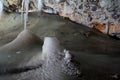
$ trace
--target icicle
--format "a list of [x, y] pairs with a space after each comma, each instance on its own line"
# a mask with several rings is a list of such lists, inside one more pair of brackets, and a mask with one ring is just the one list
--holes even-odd
[[21, 11], [21, 23], [23, 23], [23, 13], [24, 9], [23, 11], [24, 7], [24, 4], [25, 0], [22, 0], [22, 4]]
[[21, 11], [22, 9], [21, 14], [22, 21], [24, 21], [24, 30], [28, 29], [27, 28], [28, 13], [29, 5], [29, 0], [23, 0], [22, 3], [22, 7]]
[[27, 28], [27, 16], [26, 18], [27, 14], [25, 12], [23, 16], [24, 16], [24, 30], [28, 29]]
[[42, 1], [43, 0], [38, 0], [38, 4], [37, 4], [39, 15], [41, 11], [43, 6]]
[[66, 2], [64, 2], [64, 16], [66, 16], [66, 8], [67, 10], [66, 6]]
[[3, 10], [3, 2], [4, 1], [0, 0], [0, 18], [1, 18]]
[[28, 29], [27, 28], [28, 15], [29, 5], [29, 0], [26, 0], [25, 5], [25, 13], [24, 17], [25, 17], [24, 21], [25, 23], [24, 30]]

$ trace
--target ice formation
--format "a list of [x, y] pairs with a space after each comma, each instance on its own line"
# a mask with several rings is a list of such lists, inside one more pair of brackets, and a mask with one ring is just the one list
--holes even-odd
[[64, 60], [68, 62], [70, 62], [72, 56], [71, 55], [68, 50], [64, 49], [64, 53], [65, 55]]
[[[28, 15], [29, 11], [28, 13], [30, 0], [22, 0], [22, 5], [21, 12], [21, 16], [22, 20], [21, 18], [22, 22], [24, 22], [24, 30], [28, 29], [27, 28]], [[43, 6], [42, 1], [43, 0], [37, 0], [37, 4], [38, 12], [41, 12]]]
[[38, 2], [37, 6], [38, 8], [38, 12], [41, 12], [43, 6], [42, 1], [43, 0], [37, 0]]
[[0, 0], [0, 17], [2, 15], [3, 9], [3, 4], [2, 0]]
[[24, 30], [28, 29], [27, 28], [28, 13], [29, 5], [29, 0], [23, 0], [22, 3], [22, 7], [21, 16], [22, 20], [24, 23]]
[[66, 8], [67, 10], [66, 6], [66, 2], [64, 2], [64, 16], [66, 16]]
[[50, 55], [51, 57], [53, 53], [61, 51], [60, 50], [60, 48], [58, 40], [55, 38], [49, 37], [45, 37], [43, 47], [42, 48], [43, 58], [49, 58]]
[[[45, 37], [42, 51], [43, 58], [45, 62], [43, 66], [45, 67], [43, 68], [44, 74], [48, 75], [49, 78], [51, 78], [51, 80], [58, 80], [58, 79], [57, 79], [60, 75], [64, 74], [64, 73], [69, 75], [76, 76], [81, 75], [80, 66], [79, 64], [73, 63], [71, 61], [71, 57], [72, 57], [69, 52], [69, 51], [65, 49], [63, 50], [60, 45], [58, 40], [56, 38], [52, 37]], [[63, 80], [61, 76], [61, 79], [59, 79], [60, 80]], [[71, 80], [73, 80], [72, 78]]]

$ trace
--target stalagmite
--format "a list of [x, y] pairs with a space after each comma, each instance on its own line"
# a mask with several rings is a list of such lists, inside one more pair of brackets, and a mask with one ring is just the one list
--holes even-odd
[[48, 60], [49, 56], [51, 56], [55, 53], [59, 52], [60, 50], [60, 48], [58, 40], [55, 38], [49, 37], [45, 37], [44, 42], [42, 49], [43, 56], [44, 60], [46, 57]]

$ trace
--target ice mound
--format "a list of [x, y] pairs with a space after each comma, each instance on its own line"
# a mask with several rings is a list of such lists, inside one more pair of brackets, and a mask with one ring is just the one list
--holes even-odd
[[[11, 42], [1, 47], [0, 48], [0, 73], [3, 69], [5, 72], [6, 68], [7, 70], [13, 68], [23, 67], [28, 66], [33, 66], [37, 64], [39, 63], [37, 62], [36, 61], [39, 59], [34, 60], [36, 59], [32, 59], [37, 56], [38, 57], [42, 56], [41, 55], [41, 50], [43, 43], [43, 41], [38, 37], [29, 31], [27, 30], [25, 30], [23, 31]], [[34, 63], [33, 62], [35, 62], [37, 63], [32, 64]]]
[[[7, 58], [3, 56], [6, 56], [8, 54], [12, 54], [10, 53], [1, 54], [3, 55], [1, 56], [0, 57], [0, 69], [2, 69], [4, 70], [3, 67], [7, 68], [7, 69], [9, 72], [15, 71], [15, 75], [10, 76], [11, 80], [21, 79], [25, 79], [34, 80], [32, 79], [41, 80], [64, 80], [65, 76], [67, 79], [68, 80], [74, 80], [72, 79], [78, 80], [78, 78], [81, 74], [81, 69], [80, 64], [75, 61], [72, 56], [70, 52], [70, 51], [67, 50], [62, 48], [60, 45], [59, 41], [54, 37], [45, 37], [43, 46], [38, 48], [39, 51], [42, 48], [41, 54], [40, 52], [36, 53], [32, 48], [34, 48], [35, 47], [29, 48], [32, 50], [30, 50], [28, 54], [24, 53], [22, 53], [17, 56], [16, 57], [14, 53], [11, 53], [14, 54], [10, 56], [12, 57]], [[9, 47], [13, 50], [17, 49], [14, 47], [24, 48], [35, 45], [38, 43], [39, 43], [40, 39], [32, 34], [28, 31], [22, 31], [15, 40], [8, 44], [3, 48]], [[42, 60], [43, 62], [40, 65], [40, 63]], [[41, 45], [42, 45], [41, 41], [40, 44]], [[22, 65], [19, 67], [17, 66]], [[33, 51], [33, 53], [31, 52]], [[6, 73], [8, 73], [7, 71]], [[12, 71], [11, 70], [12, 68]], [[1, 70], [0, 71], [1, 73]]]
[[42, 45], [43, 43], [43, 41], [38, 37], [29, 31], [27, 30], [22, 31], [19, 35], [18, 35], [16, 39], [9, 43], [3, 46], [3, 48], [12, 49], [17, 49], [26, 48], [37, 45]]
[[[63, 80], [63, 77], [59, 77], [64, 75], [66, 74], [72, 76], [77, 76], [81, 75], [81, 71], [80, 68], [81, 68], [79, 63], [78, 63], [72, 59], [72, 56], [68, 50], [64, 49], [62, 49], [60, 45], [58, 40], [56, 38], [52, 37], [47, 37], [44, 39], [44, 43], [42, 49], [42, 54], [44, 58], [45, 63], [43, 65], [43, 72], [45, 75], [49, 75], [47, 76], [52, 80]], [[71, 78], [70, 80], [72, 80]]]
[[59, 53], [61, 49], [59, 43], [59, 41], [54, 37], [45, 37], [44, 42], [42, 49], [42, 52], [43, 58], [47, 58], [47, 60], [50, 56], [54, 56], [54, 55], [56, 52]]

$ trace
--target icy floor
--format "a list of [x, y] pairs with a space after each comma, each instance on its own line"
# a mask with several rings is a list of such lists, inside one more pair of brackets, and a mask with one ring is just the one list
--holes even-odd
[[[60, 47], [56, 43], [54, 47], [48, 46], [50, 45], [54, 43], [54, 42], [50, 43], [46, 42], [45, 45], [49, 47], [43, 49], [43, 51], [46, 55], [46, 50], [48, 53], [52, 49], [56, 51], [51, 52], [54, 54], [47, 54], [48, 58], [47, 56], [47, 60], [44, 55], [40, 55], [42, 54], [42, 46], [40, 45], [29, 47], [28, 49], [24, 48], [23, 50], [18, 50], [14, 52], [16, 52], [15, 54], [17, 55], [12, 54], [10, 50], [8, 51], [6, 55], [1, 52], [0, 53], [0, 66], [4, 67], [4, 65], [8, 65], [8, 63], [4, 63], [8, 61], [13, 62], [13, 63], [9, 63], [9, 66], [5, 66], [5, 68], [9, 68], [11, 66], [15, 66], [21, 64], [22, 64], [22, 66], [27, 64], [28, 65], [32, 64], [36, 65], [42, 64], [42, 66], [37, 67], [34, 69], [19, 73], [15, 74], [3, 75], [0, 76], [0, 80], [78, 80], [82, 78], [82, 80], [114, 80], [117, 78], [113, 76], [116, 75], [119, 77], [120, 69], [119, 70], [120, 64], [119, 65], [120, 59], [120, 54], [119, 56], [120, 50], [120, 42], [119, 40], [115, 40], [109, 37], [108, 36], [96, 31], [74, 23], [57, 16], [58, 15], [41, 14], [41, 16], [40, 17], [36, 16], [37, 14], [35, 13], [31, 13], [33, 14], [29, 14], [28, 29], [38, 36], [43, 42], [45, 37], [56, 37], [61, 47]], [[20, 23], [20, 14], [11, 14], [7, 15], [4, 15], [5, 18], [0, 22], [0, 46], [2, 46], [14, 40], [15, 38], [23, 29], [22, 25]], [[12, 58], [7, 60], [7, 59], [3, 57]], [[30, 41], [30, 44], [38, 44], [36, 43], [31, 43]], [[80, 77], [79, 73], [80, 75], [82, 71], [82, 75]], [[16, 24], [10, 24], [14, 22]], [[8, 55], [10, 54], [14, 55], [12, 56]], [[54, 48], [59, 48], [57, 50]], [[18, 63], [16, 64], [12, 64], [14, 63]], [[8, 21], [8, 23], [5, 22]], [[42, 63], [41, 61], [42, 58]]]
[[[79, 80], [80, 78], [81, 72], [80, 68], [80, 64], [71, 61], [72, 57], [71, 54], [66, 50], [62, 50], [57, 39], [53, 37], [45, 37], [44, 43], [42, 48], [42, 52], [40, 48], [41, 48], [42, 44], [38, 44], [40, 43], [41, 43], [39, 39], [33, 35], [29, 34], [31, 33], [27, 31], [24, 31], [20, 33], [16, 39], [11, 42], [0, 48], [0, 52], [3, 51], [4, 51], [1, 56], [2, 56], [0, 61], [1, 68], [0, 72], [3, 77], [1, 75], [0, 79], [1, 78], [0, 80], [27, 80], [25, 79], [34, 80], [64, 80], [66, 79], [73, 80], [73, 78]], [[27, 52], [23, 53], [20, 53], [19, 51], [19, 55], [15, 56], [13, 56], [17, 54], [17, 53], [15, 54], [14, 51], [17, 50], [24, 48], [22, 47], [27, 48], [24, 50], [26, 51], [31, 45], [34, 46], [33, 48], [36, 48], [36, 45], [37, 45], [37, 50], [40, 52], [37, 52], [32, 49], [32, 53], [31, 50]], [[66, 58], [66, 54], [71, 56], [71, 57], [67, 56]], [[24, 60], [19, 60], [19, 58], [21, 58]], [[6, 52], [7, 48], [9, 52]], [[20, 56], [24, 54], [24, 57], [22, 56], [23, 57]], [[25, 70], [28, 69], [29, 67], [29, 70]], [[69, 77], [73, 76], [72, 77], [72, 78]], [[6, 66], [8, 67], [3, 67]], [[22, 70], [23, 68], [23, 72]], [[8, 49], [9, 48], [11, 49]], [[25, 55], [26, 54], [28, 55]], [[8, 55], [10, 56], [7, 56]], [[6, 57], [3, 57], [4, 56]], [[15, 71], [16, 70], [18, 71]]]

